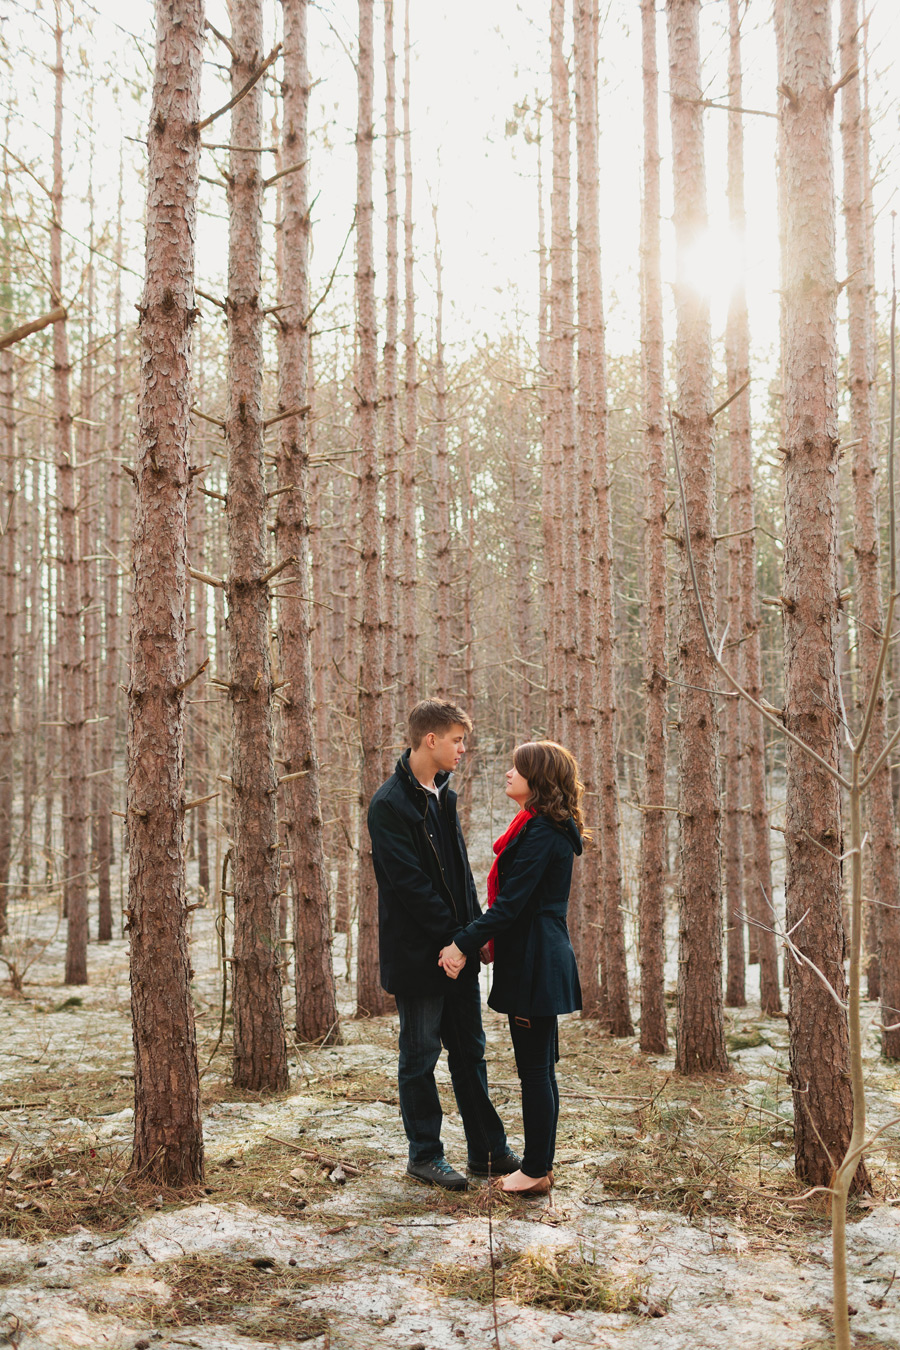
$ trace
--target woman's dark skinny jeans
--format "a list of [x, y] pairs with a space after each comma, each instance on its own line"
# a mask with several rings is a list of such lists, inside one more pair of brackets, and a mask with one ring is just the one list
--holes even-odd
[[555, 1063], [558, 1056], [557, 1016], [530, 1017], [530, 1028], [517, 1024], [514, 1016], [510, 1013], [509, 1022], [521, 1092], [525, 1148], [520, 1170], [526, 1175], [535, 1178], [544, 1177], [553, 1167], [559, 1107], [559, 1094], [555, 1072]]

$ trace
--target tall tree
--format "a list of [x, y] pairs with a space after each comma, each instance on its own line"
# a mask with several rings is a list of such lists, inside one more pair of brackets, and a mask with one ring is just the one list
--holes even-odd
[[[597, 0], [575, 0], [575, 81], [578, 178], [578, 366], [579, 398], [578, 459], [581, 469], [578, 558], [579, 713], [580, 731], [578, 747], [599, 803], [598, 863], [600, 914], [595, 916], [591, 894], [586, 886], [583, 903], [582, 945], [589, 984], [596, 985], [596, 936], [602, 924], [605, 1016], [613, 1036], [632, 1035], [622, 909], [622, 878], [617, 778], [615, 659], [615, 623], [610, 475], [608, 448], [606, 351], [601, 275], [596, 30]], [[595, 988], [593, 1016], [599, 1012], [599, 989]]]
[[644, 428], [643, 441], [646, 464], [645, 528], [644, 540], [645, 608], [643, 667], [646, 693], [644, 751], [643, 806], [641, 817], [639, 916], [641, 986], [640, 1047], [647, 1053], [664, 1053], [668, 1047], [664, 990], [665, 933], [665, 877], [667, 869], [666, 790], [667, 699], [666, 472], [664, 417], [664, 361], [660, 243], [660, 175], [656, 14], [655, 0], [641, 0], [643, 71], [643, 190], [641, 224], [641, 336]]
[[443, 276], [436, 203], [433, 208], [435, 246], [434, 253], [436, 300], [434, 375], [434, 509], [435, 533], [434, 546], [436, 583], [435, 592], [435, 626], [434, 689], [438, 697], [448, 698], [452, 695], [451, 672], [453, 616], [451, 534], [451, 494], [449, 460], [446, 367], [443, 334]]
[[[864, 706], [877, 673], [884, 623], [879, 555], [878, 474], [878, 434], [872, 313], [874, 302], [874, 261], [871, 257], [867, 227], [868, 149], [861, 99], [861, 62], [858, 0], [840, 0], [841, 129], [843, 156], [843, 203], [847, 259], [849, 334], [849, 373], [854, 509], [854, 544], [858, 617], [858, 698]], [[872, 780], [866, 800], [871, 853], [872, 899], [879, 951], [882, 1012], [882, 1054], [888, 1059], [900, 1059], [900, 877], [889, 771], [885, 769]], [[864, 772], [880, 754], [887, 739], [887, 709], [883, 678], [875, 699]]]
[[[682, 685], [680, 718], [680, 812], [682, 837], [676, 1068], [685, 1074], [726, 1069], [722, 982], [722, 919], [718, 841], [720, 818], [717, 773], [717, 717], [715, 699], [716, 670], [707, 652], [685, 552], [681, 573], [678, 647]], [[707, 615], [715, 616], [715, 453], [712, 414], [712, 364], [708, 299], [685, 276], [686, 253], [707, 228], [706, 188], [699, 39], [700, 0], [667, 0], [676, 249], [676, 357], [678, 404], [675, 416], [683, 461], [690, 533], [700, 592]]]
[[310, 83], [307, 56], [307, 0], [284, 0], [283, 157], [285, 166], [301, 166], [285, 177], [281, 236], [284, 258], [282, 277], [279, 358], [280, 371], [279, 412], [293, 414], [282, 421], [278, 459], [278, 502], [275, 533], [280, 555], [294, 558], [295, 583], [280, 592], [278, 608], [281, 672], [284, 683], [281, 713], [284, 763], [285, 815], [293, 896], [296, 1032], [301, 1041], [340, 1039], [331, 952], [331, 922], [324, 854], [319, 769], [313, 723], [309, 582], [309, 350], [308, 329], [310, 309], [309, 268], [308, 113]]
[[[749, 332], [743, 276], [739, 272], [731, 294], [726, 329], [726, 374], [729, 400], [729, 480], [727, 530], [728, 538], [726, 604], [729, 631], [734, 635], [733, 664], [738, 680], [744, 679], [741, 548], [744, 540], [739, 523], [742, 460], [750, 456], [749, 353]], [[724, 710], [723, 798], [724, 812], [723, 845], [725, 879], [727, 952], [726, 1003], [732, 1007], [746, 1006], [746, 976], [742, 831], [743, 819], [743, 734], [747, 711], [743, 700], [730, 691]], [[743, 231], [743, 136], [742, 111], [728, 113], [727, 174], [730, 224], [735, 234]], [[729, 0], [728, 98], [731, 109], [741, 109], [742, 81], [738, 0]]]
[[134, 1170], [170, 1186], [188, 1185], [202, 1178], [203, 1154], [197, 1057], [188, 957], [184, 851], [184, 704], [186, 644], [188, 451], [191, 396], [191, 334], [196, 311], [193, 275], [199, 159], [198, 120], [204, 25], [203, 0], [156, 0], [156, 61], [148, 142], [146, 278], [140, 313], [141, 369], [135, 515], [128, 762], [129, 893], [127, 915], [131, 949], [131, 978], [135, 1073]]
[[236, 1086], [258, 1091], [279, 1091], [288, 1085], [288, 1074], [279, 964], [278, 925], [279, 862], [272, 677], [270, 656], [262, 370], [261, 242], [263, 185], [259, 149], [262, 143], [262, 85], [258, 80], [246, 91], [263, 59], [262, 0], [232, 0], [232, 91], [239, 98], [232, 112], [229, 199], [228, 324], [228, 406], [225, 429], [228, 471], [227, 502], [228, 558], [229, 690], [232, 712], [232, 789], [234, 842], [233, 1081]]
[[[120, 619], [119, 574], [121, 515], [120, 501], [122, 476], [124, 392], [124, 369], [121, 268], [117, 267], [114, 288], [114, 329], [113, 384], [108, 461], [105, 496], [105, 548], [103, 602], [105, 611], [102, 704], [105, 716], [100, 728], [98, 763], [100, 789], [98, 803], [97, 833], [98, 917], [98, 940], [110, 941], [113, 934], [111, 878], [113, 855], [113, 814], [116, 738], [119, 702]], [[121, 264], [123, 251], [123, 174], [120, 160], [120, 172], [115, 259]]]
[[[88, 844], [83, 655], [78, 529], [76, 510], [75, 461], [69, 379], [71, 371], [66, 318], [54, 322], [53, 344], [56, 481], [57, 487], [59, 579], [58, 586], [58, 641], [61, 670], [61, 703], [65, 752], [64, 811], [64, 902], [68, 920], [65, 977], [66, 984], [87, 983], [88, 910], [87, 905]], [[64, 80], [62, 5], [57, 0], [55, 14], [55, 112], [54, 121], [52, 211], [50, 230], [50, 286], [52, 307], [62, 306], [62, 251], [63, 193], [62, 142]]]
[[0, 684], [0, 940], [7, 932], [12, 850], [16, 671], [16, 487], [16, 431], [12, 350], [0, 350], [0, 460], [3, 490], [0, 506], [2, 513], [0, 541]]
[[552, 103], [552, 172], [549, 283], [550, 304], [548, 421], [544, 447], [545, 460], [543, 521], [546, 588], [548, 734], [565, 740], [570, 736], [565, 704], [574, 702], [574, 692], [569, 678], [572, 665], [574, 626], [567, 621], [571, 616], [571, 592], [567, 593], [566, 580], [575, 542], [563, 527], [564, 519], [571, 532], [573, 503], [568, 501], [563, 512], [563, 477], [574, 460], [575, 435], [574, 372], [574, 290], [570, 204], [570, 129], [571, 123], [569, 78], [564, 46], [565, 0], [550, 0], [550, 55]]
[[[838, 471], [835, 234], [830, 6], [783, 0], [781, 100], [783, 244], [782, 287], [785, 514], [782, 605], [784, 625], [785, 724], [830, 765], [837, 767], [839, 751], [839, 700], [835, 653], [838, 605], [836, 500]], [[796, 1172], [805, 1185], [829, 1185], [836, 1158], [844, 1156], [850, 1136], [852, 1110], [846, 1014], [822, 984], [823, 975], [841, 999], [845, 996], [844, 941], [841, 907], [841, 808], [839, 786], [823, 767], [791, 744], [787, 748], [785, 837], [786, 853], [786, 923], [798, 948], [816, 970], [793, 961], [789, 965], [789, 1022]]]
[[380, 985], [377, 943], [377, 891], [371, 857], [371, 843], [364, 825], [367, 805], [383, 778], [381, 692], [384, 679], [378, 455], [377, 450], [377, 345], [373, 230], [374, 52], [373, 0], [359, 0], [357, 160], [357, 266], [356, 275], [358, 374], [356, 417], [359, 436], [360, 552], [360, 639], [358, 689], [358, 709], [361, 758], [359, 789], [359, 876], [357, 1002], [360, 1014], [377, 1015], [385, 1010], [388, 1002]]
[[401, 543], [398, 372], [399, 278], [399, 218], [397, 166], [396, 77], [396, 56], [394, 38], [394, 0], [384, 0], [385, 122], [386, 267], [385, 334], [383, 349], [383, 453], [384, 475], [384, 653], [385, 669], [383, 755], [385, 773], [391, 772], [397, 706], [399, 604]]
[[[729, 530], [736, 531], [729, 554], [729, 584], [734, 570], [734, 588], [739, 596], [731, 630], [738, 643], [739, 667], [744, 686], [758, 703], [762, 695], [762, 659], [758, 592], [750, 398], [749, 318], [743, 277], [740, 272], [730, 301], [726, 333], [727, 390], [729, 399], [729, 440], [731, 471], [731, 515]], [[776, 941], [773, 924], [769, 813], [767, 808], [764, 722], [758, 713], [741, 700], [729, 704], [729, 716], [740, 706], [741, 804], [750, 808], [743, 812], [742, 850], [743, 912], [754, 921], [749, 954], [759, 962], [761, 1007], [767, 1015], [781, 1010]], [[746, 226], [744, 182], [743, 113], [734, 110], [728, 118], [728, 192], [731, 229], [743, 248]], [[729, 0], [729, 103], [735, 110], [742, 108], [741, 27], [738, 0]]]
[[404, 82], [402, 99], [404, 167], [404, 367], [403, 442], [401, 480], [402, 560], [402, 591], [400, 607], [401, 644], [400, 657], [401, 683], [407, 712], [419, 698], [418, 656], [417, 651], [418, 628], [417, 605], [417, 442], [418, 400], [415, 313], [413, 186], [412, 147], [410, 116], [410, 35], [409, 16], [410, 0], [406, 0], [404, 26]]

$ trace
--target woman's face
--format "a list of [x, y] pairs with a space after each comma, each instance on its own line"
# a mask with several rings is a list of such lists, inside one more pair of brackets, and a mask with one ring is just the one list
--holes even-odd
[[516, 802], [520, 807], [524, 805], [530, 794], [530, 789], [528, 780], [524, 778], [514, 764], [506, 773], [506, 795]]

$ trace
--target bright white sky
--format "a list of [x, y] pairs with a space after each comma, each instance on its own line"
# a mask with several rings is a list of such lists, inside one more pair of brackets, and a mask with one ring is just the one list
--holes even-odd
[[[431, 199], [439, 204], [445, 278], [447, 329], [452, 348], [522, 325], [533, 342], [537, 304], [536, 149], [504, 131], [515, 104], [548, 92], [547, 0], [412, 0], [412, 93], [419, 304], [427, 316], [433, 304]], [[138, 98], [127, 87], [135, 74], [149, 91], [153, 16], [152, 0], [74, 0], [80, 28], [70, 42], [72, 78], [68, 86], [69, 229], [84, 238], [86, 216], [76, 197], [85, 190], [88, 156], [87, 69], [106, 83], [95, 99], [95, 192], [112, 219], [120, 143], [125, 145], [131, 264], [141, 271], [143, 189], [139, 176], [150, 97]], [[604, 289], [611, 351], [633, 350], [638, 330], [637, 266], [641, 153], [641, 68], [638, 0], [601, 0], [601, 167]], [[351, 220], [355, 185], [356, 79], [349, 54], [355, 46], [356, 4], [351, 0], [318, 0], [310, 12], [310, 64], [314, 80], [312, 189], [319, 193], [315, 214], [315, 271], [320, 279], [329, 275]], [[748, 214], [747, 275], [754, 345], [760, 353], [772, 350], [776, 334], [778, 261], [774, 172], [774, 119], [745, 118]], [[10, 143], [48, 178], [52, 100], [50, 0], [12, 0], [3, 28], [9, 48], [24, 45], [35, 57], [32, 67], [13, 58]], [[875, 0], [872, 9], [872, 84], [877, 156], [886, 157], [878, 187], [880, 285], [884, 292], [889, 276], [890, 212], [897, 204], [895, 61], [900, 52], [900, 7], [895, 0]], [[707, 169], [712, 232], [698, 259], [698, 276], [712, 291], [714, 332], [722, 331], [734, 261], [728, 243], [725, 197], [725, 113], [707, 113]], [[772, 110], [776, 98], [769, 0], [748, 0], [744, 44], [744, 106]], [[703, 9], [706, 88], [710, 97], [726, 99], [727, 9], [724, 0], [708, 0]], [[198, 254], [201, 286], [222, 293], [224, 222], [207, 216], [202, 220]], [[661, 3], [659, 27], [664, 214], [669, 208], [667, 85], [664, 18]], [[210, 110], [228, 97], [221, 75], [208, 64], [202, 106]], [[347, 250], [336, 295], [350, 298], [353, 254]], [[223, 31], [228, 29], [226, 0], [209, 0], [208, 16]], [[377, 102], [382, 98], [380, 2], [376, 0]], [[203, 193], [210, 210], [224, 214], [224, 194], [210, 188]], [[671, 230], [664, 224], [664, 274], [672, 277]], [[267, 40], [274, 40], [278, 5], [267, 0]], [[395, 0], [398, 48], [402, 40], [403, 0]], [[227, 116], [208, 133], [227, 141]], [[376, 203], [384, 199], [381, 163], [376, 170]], [[212, 64], [224, 51], [212, 37], [207, 52]], [[216, 176], [210, 155], [204, 156], [204, 172]]]

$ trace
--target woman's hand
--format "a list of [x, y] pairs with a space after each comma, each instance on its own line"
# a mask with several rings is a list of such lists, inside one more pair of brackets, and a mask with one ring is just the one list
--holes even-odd
[[438, 964], [450, 978], [456, 979], [466, 964], [466, 957], [455, 944], [451, 943], [440, 951]]

